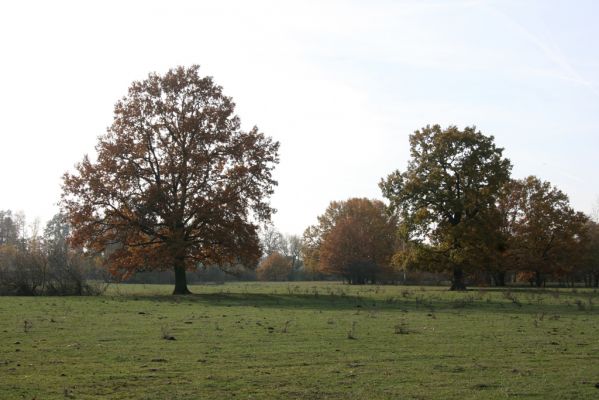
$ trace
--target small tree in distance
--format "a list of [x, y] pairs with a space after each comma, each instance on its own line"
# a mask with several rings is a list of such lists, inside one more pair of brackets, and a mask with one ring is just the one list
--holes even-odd
[[247, 132], [241, 130], [239, 118], [234, 114], [234, 104], [210, 78], [199, 76], [199, 65], [188, 68], [178, 67], [162, 75], [150, 74], [146, 80], [132, 83], [127, 95], [116, 104], [114, 121], [98, 142], [96, 163], [86, 156], [76, 167], [76, 172], [64, 174], [62, 205], [71, 223], [74, 245], [106, 254], [106, 263], [112, 273], [127, 276], [141, 269], [173, 269], [175, 274], [175, 294], [188, 294], [185, 269], [191, 269], [200, 264], [226, 267], [240, 264], [255, 266], [261, 254], [257, 231], [259, 222], [269, 220], [273, 210], [267, 200], [276, 184], [271, 174], [278, 161], [278, 143], [260, 133], [256, 127]]
[[260, 263], [256, 271], [259, 280], [270, 281], [282, 281], [287, 280], [292, 272], [292, 261], [289, 257], [285, 256], [278, 252], [273, 252]]
[[305, 248], [304, 246], [305, 260], [312, 269], [325, 274], [340, 276], [352, 284], [374, 283], [384, 274], [391, 272], [391, 258], [395, 249], [397, 224], [396, 217], [388, 215], [386, 207], [381, 201], [361, 198], [353, 198], [346, 201], [332, 202], [322, 216], [318, 217], [319, 224], [308, 228], [304, 234]]

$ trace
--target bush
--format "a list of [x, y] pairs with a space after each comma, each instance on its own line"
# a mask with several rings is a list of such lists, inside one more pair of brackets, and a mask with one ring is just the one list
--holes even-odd
[[293, 269], [291, 259], [275, 251], [261, 262], [256, 271], [257, 276], [259, 280], [268, 281], [280, 281], [289, 280], [289, 279]]
[[0, 295], [94, 295], [102, 293], [106, 288], [106, 279], [98, 279], [88, 282], [87, 277], [94, 271], [98, 276], [97, 266], [92, 258], [87, 257], [81, 254], [73, 253], [67, 254], [60, 263], [47, 254], [23, 248], [18, 249], [10, 245], [1, 245], [0, 250]]

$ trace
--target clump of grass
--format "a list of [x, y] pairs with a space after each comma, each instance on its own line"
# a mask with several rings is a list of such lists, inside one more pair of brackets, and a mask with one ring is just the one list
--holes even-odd
[[518, 300], [518, 298], [514, 296], [512, 299], [512, 303], [517, 306], [520, 307], [522, 307], [522, 303]]
[[545, 316], [545, 313], [543, 312], [541, 312], [538, 316], [538, 320], [540, 321], [544, 321], [543, 320]]
[[533, 324], [536, 328], [539, 327], [540, 323], [544, 320], [545, 314], [546, 313], [542, 312], [539, 314], [535, 314], [533, 321]]
[[463, 308], [467, 306], [472, 305], [475, 303], [476, 299], [474, 295], [470, 294], [469, 294], [461, 298], [455, 299], [453, 302], [453, 307], [456, 308]]
[[290, 320], [286, 320], [288, 321], [285, 321], [284, 327], [283, 327], [281, 332], [283, 333], [287, 333], [288, 332], [288, 328], [291, 322], [293, 321]]
[[166, 340], [170, 340], [172, 341], [177, 339], [171, 334], [170, 329], [166, 326], [162, 326], [161, 329], [161, 334], [162, 339]]
[[432, 307], [432, 299], [423, 295], [416, 295], [415, 300], [416, 305], [421, 306], [421, 305], [425, 307]]
[[357, 323], [356, 321], [352, 321], [351, 327], [349, 331], [348, 330], [347, 338], [350, 339], [354, 340], [357, 339], [356, 332], [356, 327]]
[[512, 293], [511, 289], [507, 289], [509, 290], [502, 291], [502, 297], [509, 300], [513, 297], [513, 293]]
[[514, 295], [511, 291], [512, 290], [506, 290], [508, 291], [504, 291], [502, 294], [504, 298], [511, 301], [512, 303], [513, 304], [519, 307], [522, 307], [522, 303], [519, 301], [518, 297]]
[[394, 326], [394, 333], [397, 334], [409, 334], [410, 332], [410, 330], [406, 321], [402, 319], [399, 323]]
[[63, 393], [64, 398], [75, 398], [75, 397], [71, 389], [69, 388], [64, 388]]

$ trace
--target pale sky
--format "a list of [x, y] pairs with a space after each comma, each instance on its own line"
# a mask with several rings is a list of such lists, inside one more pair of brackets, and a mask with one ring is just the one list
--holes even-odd
[[179, 65], [200, 64], [202, 73], [213, 77], [235, 101], [245, 129], [257, 124], [261, 131], [281, 142], [280, 163], [275, 173], [279, 183], [271, 202], [279, 210], [272, 221], [281, 232], [300, 235], [332, 201], [356, 197], [382, 198], [377, 182], [395, 169], [405, 170], [409, 152], [408, 135], [427, 124], [476, 125], [483, 133], [494, 136], [514, 165], [513, 176], [518, 179], [532, 174], [549, 181], [568, 194], [575, 209], [590, 213], [599, 195], [599, 1], [456, 0], [358, 1], [54, 1], [8, 1], [0, 3], [0, 209], [23, 210], [31, 221], [36, 216], [46, 221], [58, 210], [61, 176], [87, 153], [93, 154], [96, 140], [111, 122], [114, 103], [125, 94], [131, 82]]

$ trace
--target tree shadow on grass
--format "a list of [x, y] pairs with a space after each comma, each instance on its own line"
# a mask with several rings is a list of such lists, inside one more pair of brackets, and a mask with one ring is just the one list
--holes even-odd
[[348, 295], [326, 294], [296, 294], [238, 293], [203, 293], [182, 296], [164, 295], [124, 295], [130, 299], [164, 303], [197, 305], [207, 305], [215, 307], [247, 307], [329, 311], [342, 310], [393, 311], [450, 312], [462, 313], [477, 312], [504, 314], [519, 314], [532, 315], [541, 313], [548, 314], [567, 314], [578, 313], [582, 315], [599, 315], [599, 306], [595, 308], [577, 305], [571, 302], [567, 301], [556, 304], [532, 303], [510, 299], [476, 299], [471, 293], [449, 299], [445, 299], [434, 296], [428, 299], [425, 295], [408, 298], [399, 297], [371, 298], [352, 294]]

